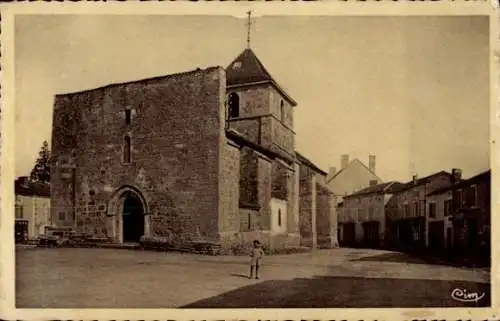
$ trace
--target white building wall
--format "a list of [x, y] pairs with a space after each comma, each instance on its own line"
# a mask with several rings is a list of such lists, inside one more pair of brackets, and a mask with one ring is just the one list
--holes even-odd
[[[41, 234], [44, 234], [46, 226], [50, 226], [50, 198], [46, 197], [28, 196], [16, 195], [15, 204], [18, 209], [16, 211], [16, 219], [22, 219], [28, 221], [28, 238], [32, 239], [37, 237]], [[21, 217], [19, 217], [19, 213], [23, 213]]]
[[380, 223], [379, 228], [379, 235], [381, 243], [384, 239], [385, 229], [386, 224], [385, 219], [385, 205], [388, 200], [388, 196], [380, 194], [371, 194], [352, 198], [344, 199], [343, 207], [339, 216], [339, 222], [355, 222], [356, 242], [362, 242], [364, 237], [363, 222], [376, 221]]

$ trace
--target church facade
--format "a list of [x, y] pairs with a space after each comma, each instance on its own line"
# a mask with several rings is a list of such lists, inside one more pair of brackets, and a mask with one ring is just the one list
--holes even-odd
[[[195, 241], [220, 243], [224, 247], [246, 244], [258, 238], [267, 248], [274, 249], [301, 245], [305, 236], [312, 247], [316, 246], [316, 231], [322, 231], [327, 248], [336, 244], [336, 219], [333, 195], [326, 188], [315, 188], [318, 169], [296, 153], [293, 111], [297, 104], [275, 81], [251, 49], [246, 49], [226, 68], [214, 67], [154, 78], [112, 85], [76, 93], [56, 95], [53, 115], [51, 184], [52, 220], [59, 227], [69, 227], [89, 235], [116, 243], [139, 242], [143, 238], [158, 239], [178, 245]], [[300, 169], [313, 173], [304, 178]], [[311, 201], [301, 202], [301, 196]], [[309, 220], [301, 219], [305, 214]]]

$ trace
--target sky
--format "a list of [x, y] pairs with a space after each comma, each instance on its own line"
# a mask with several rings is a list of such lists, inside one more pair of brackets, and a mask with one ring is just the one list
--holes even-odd
[[[332, 166], [339, 168], [342, 153], [368, 164], [368, 154], [376, 155], [376, 172], [382, 180], [409, 181], [414, 174], [422, 177], [441, 170], [462, 169], [466, 178], [489, 168], [489, 23], [487, 17], [457, 16], [370, 17], [314, 16], [261, 16], [254, 18], [251, 33], [251, 47], [275, 79], [298, 103], [294, 111], [294, 123], [296, 134], [296, 149], [326, 171]], [[51, 139], [53, 95], [94, 88], [112, 83], [130, 81], [218, 65], [225, 67], [246, 47], [247, 32], [245, 19], [228, 16], [25, 15], [15, 17], [16, 176], [29, 175], [43, 141]]]

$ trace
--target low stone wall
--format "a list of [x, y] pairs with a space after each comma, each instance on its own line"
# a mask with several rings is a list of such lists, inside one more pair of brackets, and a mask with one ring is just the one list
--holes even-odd
[[248, 232], [239, 232], [227, 233], [221, 236], [221, 253], [229, 255], [248, 255], [252, 248], [254, 240], [259, 240], [265, 252], [279, 252], [289, 248], [296, 248], [300, 247], [300, 234], [274, 234], [268, 231], [250, 231]]
[[286, 246], [289, 247], [300, 247], [300, 234], [291, 234], [291, 233], [287, 235], [287, 241]]
[[177, 242], [171, 238], [167, 237], [142, 237], [140, 243], [141, 247], [144, 249], [164, 251], [175, 251], [209, 255], [217, 255], [221, 254], [221, 244], [216, 242], [208, 241], [199, 241], [195, 240], [189, 241], [182, 243]]
[[252, 231], [250, 232], [234, 232], [221, 235], [219, 240], [205, 240], [199, 237], [195, 238], [185, 238], [179, 237], [174, 233], [162, 233], [165, 235], [142, 236], [139, 245], [125, 245], [113, 242], [111, 238], [97, 238], [74, 234], [71, 236], [58, 239], [54, 239], [38, 244], [40, 246], [69, 247], [109, 247], [139, 249], [159, 251], [171, 251], [193, 253], [207, 255], [226, 255], [245, 256], [250, 255], [254, 240], [260, 241], [266, 255], [273, 254], [285, 254], [300, 253], [310, 251], [311, 249], [300, 245], [300, 236], [297, 234], [273, 234], [268, 231]]
[[318, 236], [317, 239], [317, 247], [320, 249], [329, 249], [338, 248], [339, 246], [339, 244], [335, 236]]

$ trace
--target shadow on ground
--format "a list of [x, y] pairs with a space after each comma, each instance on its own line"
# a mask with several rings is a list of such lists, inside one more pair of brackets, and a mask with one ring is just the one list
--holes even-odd
[[[258, 308], [262, 307], [273, 308], [344, 308], [405, 307], [481, 307], [490, 306], [490, 288], [489, 284], [460, 281], [448, 281], [405, 279], [371, 278], [319, 276], [311, 279], [275, 280], [264, 281], [192, 303], [182, 308]], [[475, 292], [480, 295], [484, 293], [484, 297], [478, 302], [460, 302], [452, 299], [451, 294], [455, 288], [464, 289], [469, 293]]]
[[239, 273], [231, 273], [231, 276], [236, 277], [248, 279], [249, 277], [248, 275]]
[[428, 264], [430, 263], [421, 257], [412, 256], [405, 253], [397, 252], [393, 252], [389, 253], [386, 253], [370, 256], [359, 258], [352, 259], [349, 261], [374, 262], [394, 262], [400, 263], [423, 264]]
[[353, 261], [392, 262], [418, 264], [431, 264], [457, 267], [480, 268], [488, 267], [487, 261], [476, 259], [475, 260], [469, 259], [455, 259], [451, 257], [447, 257], [426, 253], [410, 254], [402, 252], [392, 252], [390, 253], [385, 253], [377, 255], [353, 259], [349, 261]]

